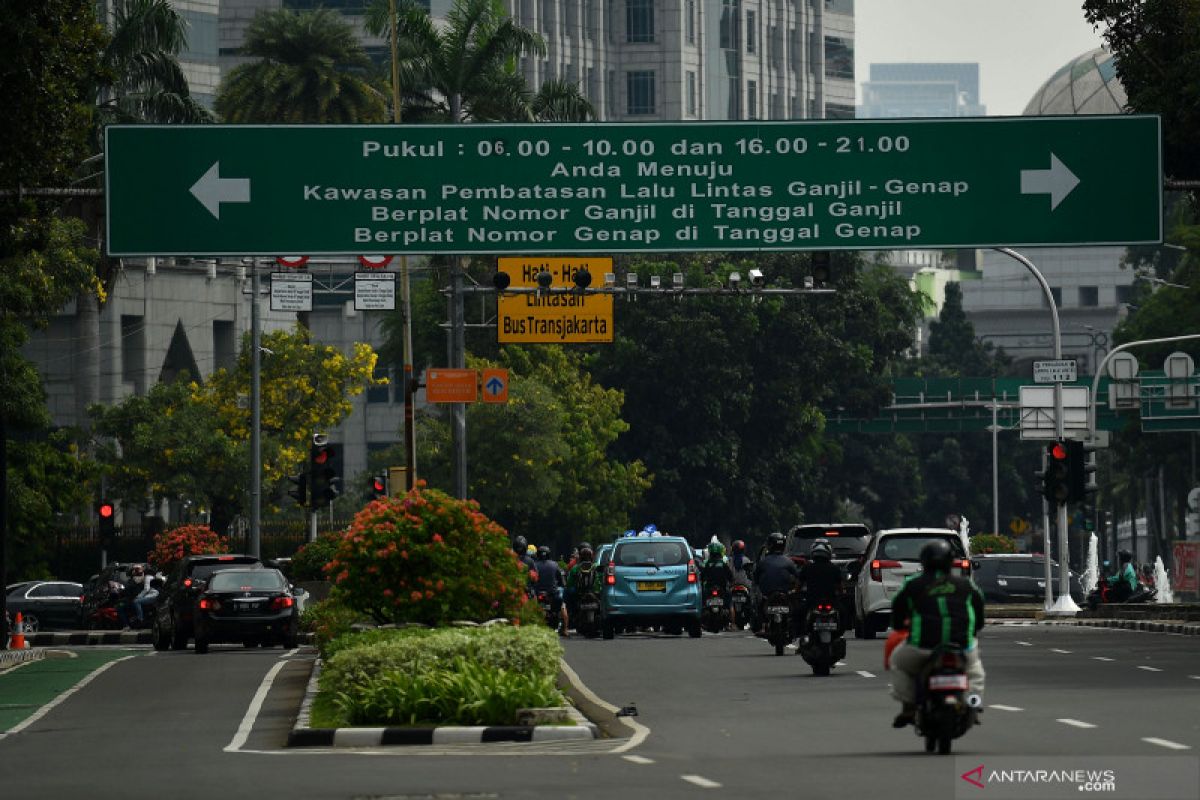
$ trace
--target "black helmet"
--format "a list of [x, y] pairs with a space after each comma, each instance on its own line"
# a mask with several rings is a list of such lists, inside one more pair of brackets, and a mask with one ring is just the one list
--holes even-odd
[[585, 545], [580, 547], [579, 552], [579, 560], [582, 562], [589, 562], [594, 560], [594, 553], [590, 546]]
[[542, 561], [549, 560], [551, 556], [551, 551], [549, 547], [544, 545], [537, 548], [537, 558]]
[[579, 544], [578, 548], [581, 554], [585, 550], [592, 550], [592, 546], [588, 542], [584, 541]]
[[1133, 558], [1133, 554], [1128, 550], [1120, 550], [1118, 553], [1118, 558], [1121, 563], [1131, 562]]
[[809, 558], [813, 560], [829, 561], [832, 560], [833, 552], [831, 547], [828, 541], [824, 539], [816, 539], [810, 549]]
[[786, 543], [784, 535], [780, 532], [776, 531], [769, 534], [767, 538], [767, 548], [770, 553], [782, 553]]
[[518, 535], [513, 542], [513, 549], [519, 555], [525, 555], [528, 544], [527, 540], [524, 536]]
[[923, 546], [920, 552], [920, 560], [922, 567], [925, 571], [937, 571], [948, 572], [952, 567], [953, 553], [951, 547], [945, 539], [938, 538], [932, 540]]

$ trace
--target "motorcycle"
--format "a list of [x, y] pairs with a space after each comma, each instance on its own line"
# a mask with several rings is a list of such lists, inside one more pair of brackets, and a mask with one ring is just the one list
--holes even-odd
[[787, 593], [777, 592], [769, 595], [766, 602], [765, 617], [766, 638], [775, 648], [775, 652], [777, 656], [783, 655], [785, 647], [792, 642], [792, 613], [790, 597]]
[[1117, 595], [1107, 576], [1099, 574], [1097, 585], [1088, 595], [1086, 599], [1086, 605], [1091, 610], [1096, 610], [1101, 604], [1112, 603], [1132, 604], [1139, 603], [1153, 603], [1156, 597], [1156, 588], [1142, 584], [1126, 598], [1122, 600], [1116, 600]]
[[724, 630], [730, 622], [729, 611], [724, 598], [719, 588], [714, 587], [707, 589], [704, 606], [702, 613], [702, 626], [709, 632], [714, 633]]
[[599, 617], [600, 609], [600, 601], [598, 595], [589, 591], [581, 594], [578, 599], [575, 620], [575, 627], [578, 633], [592, 639], [600, 633]]
[[752, 616], [752, 603], [749, 589], [745, 584], [735, 583], [732, 588], [730, 598], [732, 609], [738, 626], [743, 626], [748, 623], [754, 628]]
[[819, 603], [807, 613], [806, 620], [806, 634], [801, 637], [797, 651], [812, 668], [814, 676], [828, 676], [833, 666], [846, 655], [846, 644], [840, 624], [838, 612], [831, 601]]
[[966, 671], [966, 657], [962, 649], [955, 646], [940, 646], [935, 649], [919, 676], [917, 684], [917, 710], [915, 724], [917, 735], [924, 737], [926, 752], [937, 752], [943, 755], [951, 753], [952, 740], [965, 734], [976, 721], [976, 715], [983, 703], [978, 695], [968, 695], [968, 677]]

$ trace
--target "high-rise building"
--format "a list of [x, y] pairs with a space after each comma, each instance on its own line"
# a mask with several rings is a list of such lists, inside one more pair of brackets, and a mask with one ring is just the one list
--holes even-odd
[[986, 107], [980, 103], [979, 86], [979, 65], [975, 63], [884, 63], [870, 65], [870, 79], [862, 84], [863, 102], [857, 113], [860, 118], [961, 117], [986, 115]]

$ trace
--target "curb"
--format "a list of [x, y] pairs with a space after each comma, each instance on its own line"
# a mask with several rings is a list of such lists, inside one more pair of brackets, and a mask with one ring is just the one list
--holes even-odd
[[[136, 631], [99, 631], [77, 632], [42, 632], [24, 635], [30, 647], [117, 645], [153, 644], [152, 632], [148, 630], [138, 630]], [[298, 644], [312, 644], [313, 633], [301, 633], [298, 637]]]
[[1081, 620], [1072, 620], [1067, 623], [1077, 626], [1090, 627], [1109, 628], [1188, 635], [1200, 635], [1200, 623], [1188, 623], [1172, 621], [1156, 621], [1125, 619], [1083, 619]]
[[502, 742], [536, 742], [593, 740], [598, 737], [598, 728], [572, 706], [565, 707], [575, 726], [549, 725], [479, 726], [314, 728], [309, 727], [312, 703], [316, 693], [321, 664], [318, 659], [314, 665], [295, 725], [288, 734], [287, 747], [370, 747], [404, 745], [480, 744]]

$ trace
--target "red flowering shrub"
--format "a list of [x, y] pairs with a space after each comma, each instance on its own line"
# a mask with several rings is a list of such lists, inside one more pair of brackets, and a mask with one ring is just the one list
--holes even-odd
[[163, 572], [169, 572], [177, 562], [189, 555], [198, 555], [228, 552], [229, 541], [204, 525], [186, 525], [164, 531], [155, 536], [153, 549], [147, 556], [147, 560]]
[[370, 503], [356, 515], [325, 571], [345, 605], [372, 617], [378, 624], [412, 622], [435, 625], [455, 620], [484, 620], [499, 617], [518, 617], [525, 602], [525, 573], [511, 548], [505, 530], [478, 511], [476, 501], [460, 501], [420, 483], [404, 497], [384, 497]]

